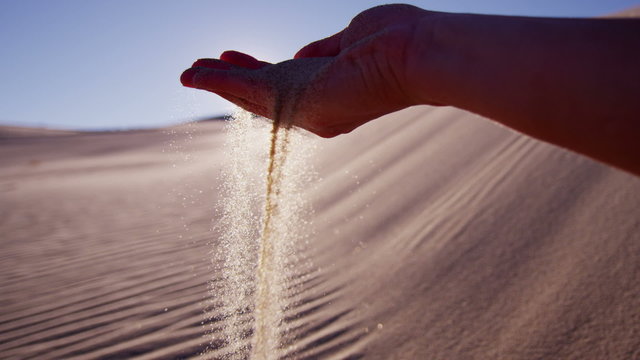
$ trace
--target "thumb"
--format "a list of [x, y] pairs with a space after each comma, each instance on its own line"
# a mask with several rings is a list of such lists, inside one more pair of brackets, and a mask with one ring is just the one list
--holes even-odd
[[307, 45], [301, 49], [295, 54], [294, 58], [322, 57], [328, 57], [337, 56], [341, 49], [340, 45], [344, 30], [324, 39], [313, 42]]

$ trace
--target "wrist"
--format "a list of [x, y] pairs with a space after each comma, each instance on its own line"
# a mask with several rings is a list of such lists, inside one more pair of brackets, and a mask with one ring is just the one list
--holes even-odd
[[408, 43], [403, 66], [407, 85], [407, 92], [411, 94], [417, 104], [442, 105], [454, 105], [454, 89], [450, 85], [456, 82], [454, 78], [459, 70], [469, 67], [460, 63], [464, 60], [454, 52], [451, 45], [455, 46], [450, 37], [452, 25], [469, 15], [461, 14], [428, 12], [425, 16], [418, 20], [414, 27], [410, 42]]

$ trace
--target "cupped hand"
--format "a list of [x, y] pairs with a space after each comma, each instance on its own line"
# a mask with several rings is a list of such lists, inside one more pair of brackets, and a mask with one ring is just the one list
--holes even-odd
[[224, 52], [219, 59], [200, 59], [182, 74], [181, 81], [186, 86], [213, 92], [253, 113], [291, 125], [301, 127], [323, 137], [330, 137], [349, 132], [361, 125], [382, 115], [419, 103], [407, 77], [406, 60], [416, 23], [429, 12], [407, 5], [386, 5], [367, 10], [354, 18], [348, 27], [333, 36], [310, 44], [299, 50], [294, 59], [275, 64], [260, 61], [248, 55], [234, 51]]

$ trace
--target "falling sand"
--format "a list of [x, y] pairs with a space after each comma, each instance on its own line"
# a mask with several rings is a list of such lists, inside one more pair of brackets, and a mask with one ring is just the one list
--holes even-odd
[[[310, 170], [306, 159], [311, 153], [315, 142], [292, 127], [293, 115], [300, 106], [310, 108], [310, 104], [300, 103], [301, 95], [306, 91], [316, 91], [305, 87], [311, 78], [322, 73], [321, 69], [328, 64], [328, 59], [321, 58], [283, 62], [252, 74], [268, 79], [277, 79], [274, 90], [276, 95], [272, 114], [271, 131], [267, 132], [268, 124], [244, 110], [238, 110], [228, 128], [229, 140], [225, 147], [230, 161], [229, 171], [226, 175], [223, 192], [225, 199], [222, 204], [223, 214], [220, 234], [225, 252], [220, 261], [226, 267], [221, 271], [226, 275], [222, 285], [212, 284], [211, 289], [213, 298], [221, 295], [226, 299], [225, 306], [230, 318], [225, 327], [225, 342], [232, 351], [231, 356], [245, 357], [248, 352], [255, 359], [277, 358], [280, 348], [280, 332], [286, 304], [282, 301], [286, 288], [289, 264], [299, 258], [299, 247], [310, 234], [310, 229], [304, 218], [306, 208], [301, 195], [303, 186], [309, 183]], [[266, 176], [259, 178], [265, 171], [263, 165], [254, 163], [267, 148]], [[264, 205], [262, 209], [254, 203], [258, 199], [262, 200]], [[266, 145], [264, 134], [271, 134]], [[265, 189], [263, 194], [257, 193], [255, 189]], [[261, 210], [261, 217], [253, 215]], [[246, 327], [253, 322], [253, 328]]]
[[269, 328], [276, 324], [278, 320], [273, 318], [271, 314], [276, 314], [280, 311], [273, 302], [279, 295], [275, 292], [277, 285], [272, 282], [278, 277], [275, 273], [275, 262], [273, 248], [273, 242], [278, 240], [273, 237], [275, 231], [273, 221], [278, 209], [278, 198], [281, 193], [282, 177], [282, 171], [289, 150], [288, 145], [290, 128], [286, 127], [282, 129], [283, 136], [279, 136], [280, 132], [280, 122], [278, 118], [272, 125], [266, 186], [264, 217], [258, 257], [257, 278], [256, 314], [255, 337], [253, 352], [256, 359], [267, 359], [270, 351], [274, 350], [276, 344], [272, 343], [275, 339], [269, 333]]
[[220, 340], [227, 345], [229, 358], [245, 358], [266, 359], [277, 358], [281, 347], [280, 335], [284, 330], [282, 320], [287, 306], [283, 300], [287, 282], [291, 274], [290, 267], [300, 260], [299, 249], [303, 246], [310, 230], [305, 218], [308, 213], [304, 200], [300, 195], [302, 186], [308, 183], [313, 174], [308, 169], [306, 158], [313, 149], [313, 142], [295, 130], [281, 125], [279, 120], [271, 124], [239, 109], [227, 126], [227, 140], [225, 149], [228, 160], [227, 170], [223, 173], [222, 192], [224, 200], [219, 204], [222, 215], [218, 230], [223, 246], [222, 254], [217, 254], [216, 263], [222, 264], [223, 281], [211, 282], [210, 288], [213, 301], [222, 300], [223, 304], [211, 304], [211, 308], [222, 305], [225, 318], [222, 340], [217, 333], [211, 340], [213, 348]]

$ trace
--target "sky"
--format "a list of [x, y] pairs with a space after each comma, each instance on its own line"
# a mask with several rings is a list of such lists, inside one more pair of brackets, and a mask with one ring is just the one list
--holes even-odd
[[[282, 61], [292, 57], [297, 50], [308, 43], [340, 31], [358, 12], [386, 2], [362, 0], [277, 0], [265, 1], [231, 0], [185, 0], [181, 1], [149, 0], [0, 0], [0, 124], [68, 129], [106, 130], [157, 127], [230, 112], [234, 106], [213, 94], [181, 87], [179, 75], [198, 58], [216, 57], [224, 50], [239, 50], [271, 62]], [[430, 0], [406, 2], [429, 10], [530, 16], [585, 17], [612, 13], [640, 4], [640, 0]]]

